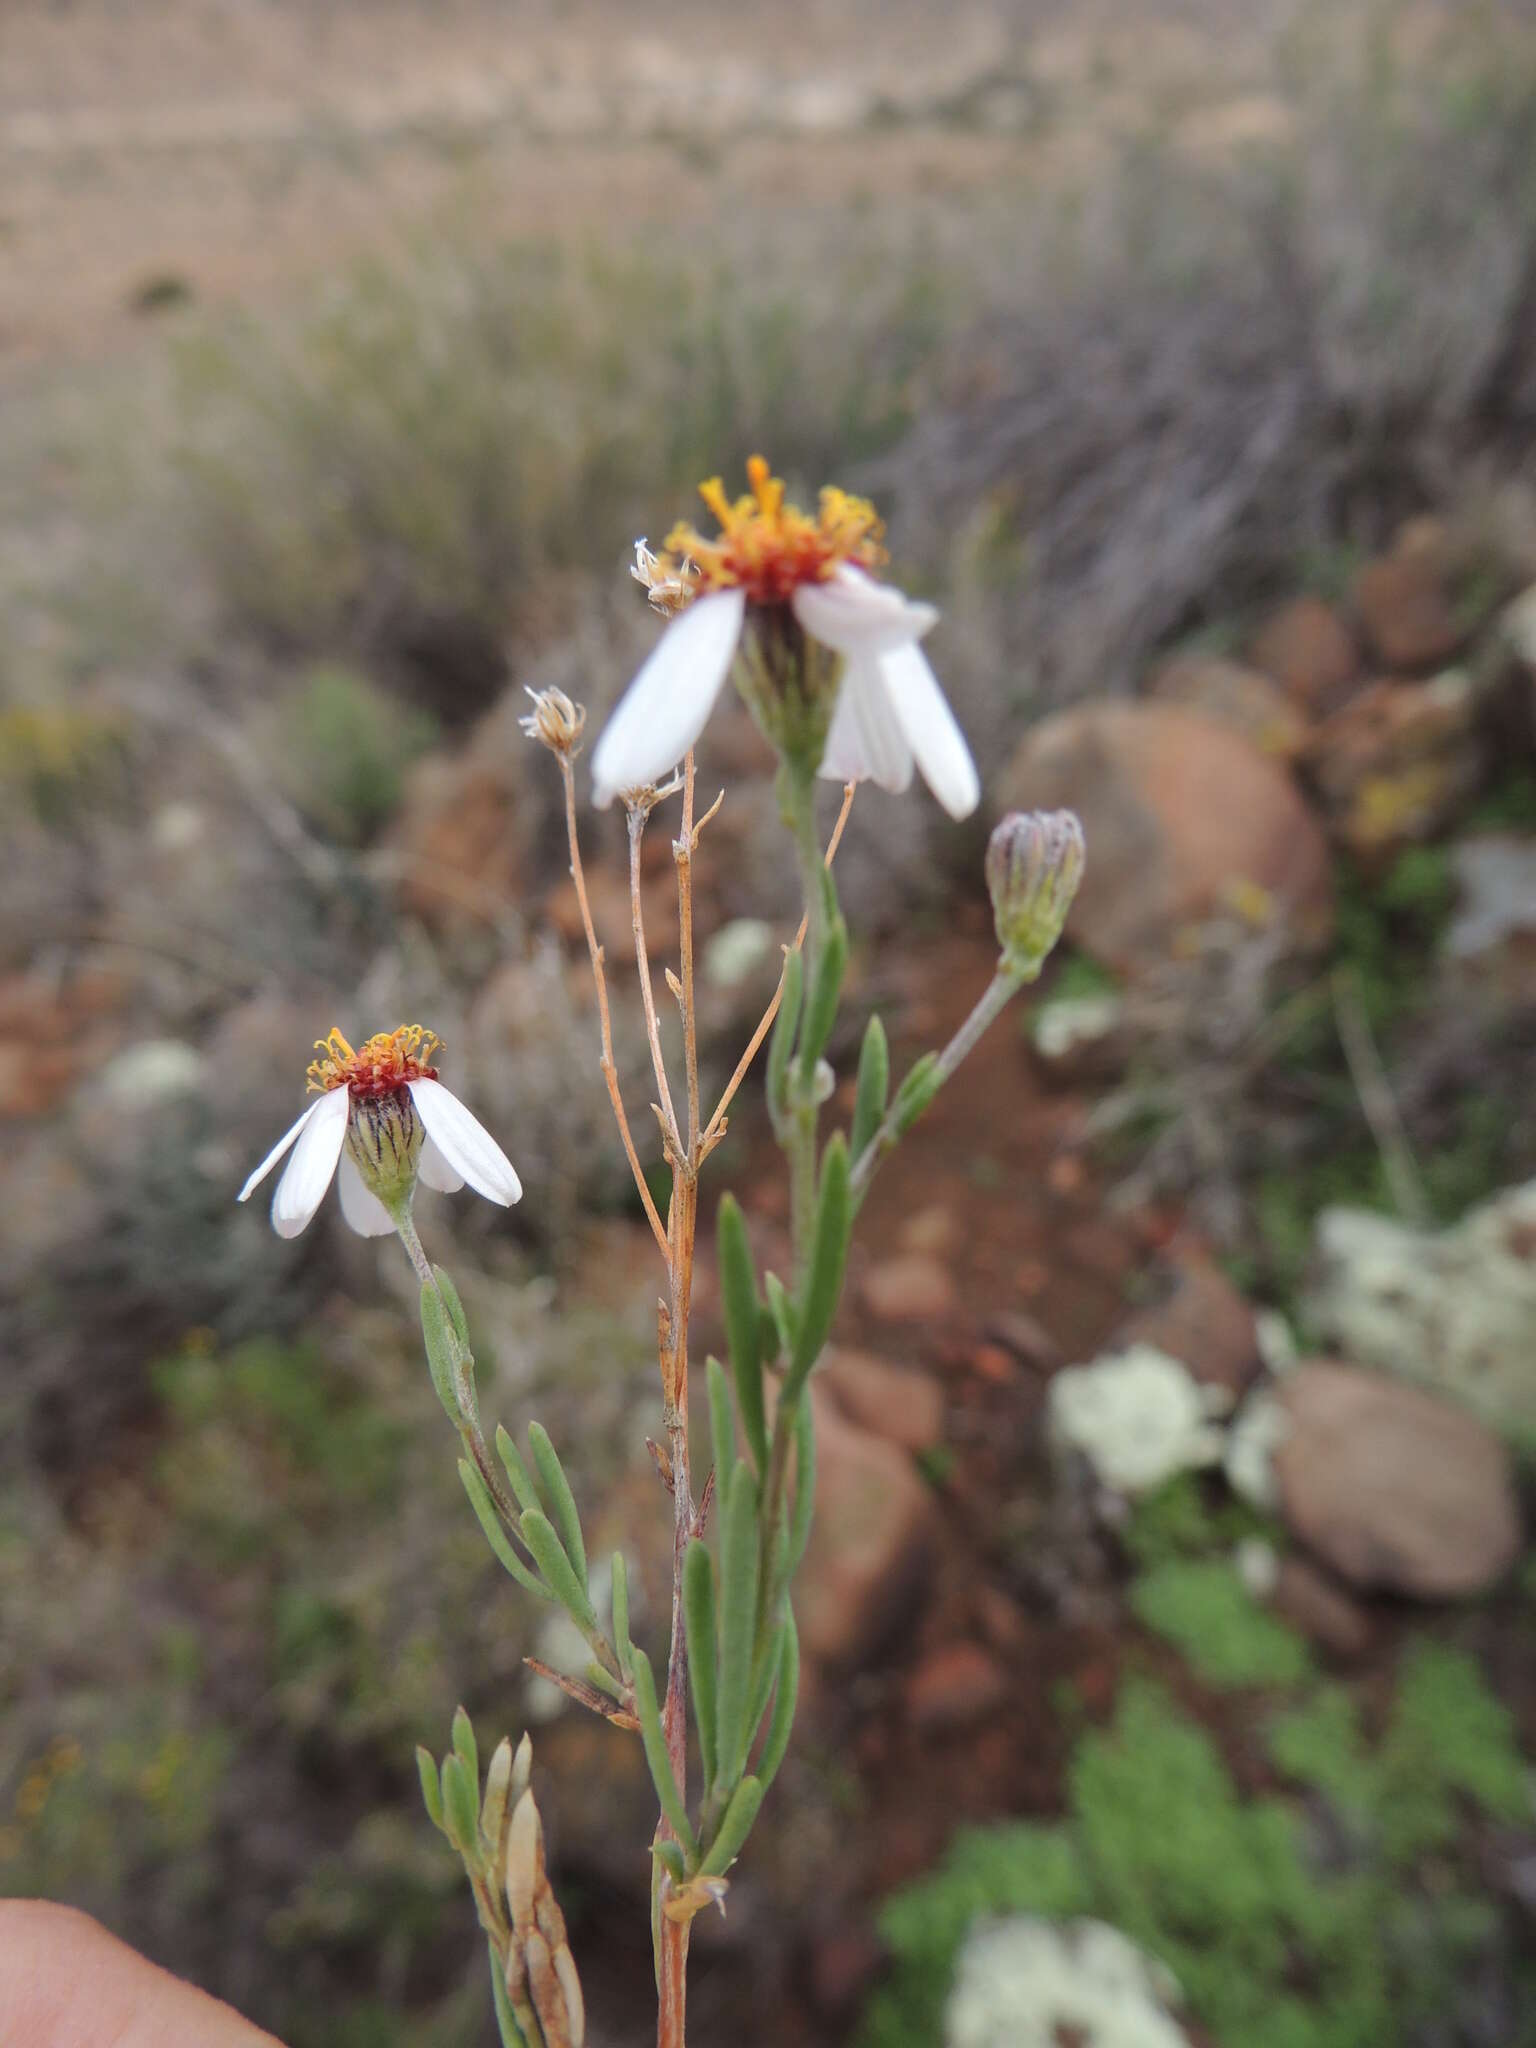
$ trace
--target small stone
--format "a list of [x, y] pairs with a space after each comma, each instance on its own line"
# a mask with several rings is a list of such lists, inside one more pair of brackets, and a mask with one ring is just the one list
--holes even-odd
[[914, 1368], [891, 1363], [871, 1353], [838, 1347], [830, 1351], [818, 1375], [821, 1384], [849, 1420], [912, 1453], [931, 1449], [942, 1440], [944, 1429], [944, 1401], [941, 1389], [927, 1374]]
[[1286, 762], [1297, 757], [1306, 742], [1307, 721], [1282, 688], [1267, 675], [1222, 658], [1184, 656], [1165, 661], [1151, 674], [1146, 693], [1157, 701], [1195, 711], [1228, 726], [1255, 745], [1260, 752]]
[[1271, 1601], [1276, 1611], [1324, 1651], [1345, 1660], [1361, 1657], [1373, 1644], [1374, 1632], [1368, 1613], [1335, 1581], [1307, 1559], [1291, 1556], [1282, 1560]]
[[1314, 596], [1301, 596], [1284, 605], [1263, 623], [1247, 651], [1253, 666], [1272, 679], [1309, 714], [1316, 715], [1335, 709], [1344, 700], [1359, 674], [1359, 653], [1348, 627], [1331, 606]]
[[952, 1248], [958, 1232], [958, 1222], [952, 1210], [942, 1204], [932, 1204], [916, 1212], [904, 1221], [899, 1232], [899, 1243], [904, 1250], [919, 1253], [938, 1255]]
[[993, 1655], [976, 1643], [954, 1642], [928, 1654], [909, 1678], [906, 1688], [906, 1710], [914, 1728], [923, 1733], [969, 1726], [985, 1719], [1005, 1699], [1008, 1687], [1006, 1674]]
[[1003, 1385], [1014, 1377], [1018, 1367], [1013, 1355], [1004, 1345], [985, 1342], [972, 1349], [969, 1363], [978, 1376], [992, 1384]]
[[1062, 1362], [1061, 1348], [1049, 1331], [1035, 1318], [1021, 1311], [1005, 1311], [990, 1317], [986, 1333], [1022, 1362], [1039, 1370], [1052, 1370]]
[[1446, 539], [1437, 521], [1416, 521], [1402, 530], [1390, 553], [1365, 564], [1354, 579], [1350, 596], [1373, 649], [1387, 668], [1411, 674], [1425, 672], [1451, 659], [1463, 639], [1450, 598]]
[[1284, 767], [1225, 725], [1181, 707], [1159, 703], [1099, 702], [1052, 715], [1029, 731], [1000, 780], [999, 801], [1023, 807], [1071, 804], [1081, 817], [1090, 854], [1067, 933], [1101, 961], [1126, 974], [1159, 969], [1185, 945], [1190, 929], [1217, 916], [1256, 915], [1283, 926], [1295, 951], [1326, 940], [1332, 924], [1332, 872], [1325, 838]]
[[1423, 684], [1382, 679], [1368, 685], [1313, 732], [1306, 755], [1309, 771], [1333, 832], [1357, 857], [1380, 859], [1432, 834], [1455, 817], [1476, 788], [1481, 772], [1481, 754], [1476, 728], [1476, 694], [1469, 674], [1451, 669]]
[[1116, 1345], [1148, 1344], [1181, 1361], [1200, 1382], [1226, 1388], [1235, 1397], [1244, 1392], [1260, 1372], [1262, 1365], [1254, 1309], [1212, 1259], [1192, 1250], [1175, 1259], [1163, 1272], [1160, 1298], [1135, 1313], [1116, 1334]]
[[935, 1320], [948, 1314], [955, 1305], [957, 1290], [952, 1271], [934, 1257], [914, 1252], [889, 1259], [870, 1269], [863, 1277], [862, 1291], [867, 1307], [880, 1319], [892, 1322], [911, 1322]]
[[847, 1420], [817, 1383], [812, 1385], [817, 1437], [815, 1516], [808, 1554], [797, 1580], [795, 1607], [802, 1649], [809, 1660], [843, 1670], [862, 1664], [888, 1637], [895, 1626], [910, 1617], [930, 1561], [935, 1511], [932, 1496], [905, 1451]]
[[1498, 1438], [1465, 1410], [1393, 1379], [1336, 1362], [1312, 1361], [1297, 1367], [1277, 1388], [1288, 1429], [1273, 1458], [1282, 1511], [1293, 1531], [1352, 1586], [1393, 1591], [1428, 1599], [1469, 1598], [1494, 1584], [1519, 1554], [1521, 1529], [1510, 1457]]

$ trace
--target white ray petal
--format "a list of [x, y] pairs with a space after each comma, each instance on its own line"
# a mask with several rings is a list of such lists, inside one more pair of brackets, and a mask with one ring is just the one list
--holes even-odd
[[333, 1178], [345, 1136], [350, 1106], [348, 1089], [343, 1085], [324, 1094], [311, 1113], [274, 1195], [271, 1214], [274, 1229], [283, 1238], [296, 1237], [309, 1223]]
[[337, 1174], [337, 1184], [343, 1216], [350, 1227], [358, 1234], [365, 1237], [381, 1236], [390, 1232], [396, 1227], [383, 1202], [365, 1185], [358, 1167], [350, 1153], [344, 1149]]
[[842, 682], [819, 773], [825, 777], [845, 782], [871, 780], [890, 791], [901, 792], [909, 786], [913, 770], [913, 756], [892, 708], [883, 676], [875, 662], [850, 661]]
[[248, 1177], [237, 1198], [239, 1202], [245, 1202], [260, 1183], [295, 1142], [320, 1106], [324, 1098], [320, 1098], [308, 1105], [302, 1114]]
[[732, 587], [697, 598], [671, 622], [634, 678], [605, 727], [592, 756], [593, 801], [600, 808], [606, 808], [618, 792], [661, 781], [697, 741], [726, 676], [740, 636], [745, 607], [744, 591]]
[[448, 1161], [434, 1139], [428, 1135], [423, 1145], [418, 1164], [419, 1179], [429, 1188], [446, 1193], [456, 1192], [464, 1186], [464, 1177]]
[[893, 713], [931, 791], [953, 818], [963, 818], [975, 810], [980, 798], [979, 778], [970, 750], [924, 653], [914, 644], [880, 655], [879, 664]]
[[450, 1166], [477, 1192], [506, 1207], [519, 1200], [523, 1189], [516, 1173], [500, 1146], [460, 1101], [442, 1083], [422, 1077], [407, 1083], [430, 1141], [435, 1141]]
[[909, 598], [891, 586], [881, 584], [845, 563], [825, 583], [800, 585], [790, 602], [803, 630], [825, 645], [850, 656], [878, 654], [923, 637], [938, 620], [935, 607]]

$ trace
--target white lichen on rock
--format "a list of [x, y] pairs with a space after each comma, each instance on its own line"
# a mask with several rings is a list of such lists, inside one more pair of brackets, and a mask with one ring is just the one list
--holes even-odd
[[1305, 1304], [1308, 1323], [1345, 1357], [1453, 1394], [1518, 1445], [1536, 1442], [1536, 1180], [1500, 1193], [1442, 1233], [1417, 1231], [1379, 1214], [1342, 1208], [1324, 1210], [1317, 1226], [1315, 1267]]
[[1211, 1466], [1221, 1458], [1223, 1435], [1211, 1418], [1229, 1396], [1224, 1389], [1203, 1388], [1184, 1365], [1152, 1345], [1136, 1344], [1123, 1351], [1058, 1373], [1050, 1383], [1047, 1424], [1053, 1449], [1082, 1453], [1104, 1486], [1131, 1496], [1152, 1490], [1180, 1471]]
[[1269, 1387], [1260, 1387], [1244, 1402], [1227, 1434], [1222, 1459], [1225, 1476], [1235, 1494], [1262, 1511], [1273, 1511], [1279, 1506], [1279, 1489], [1274, 1470], [1274, 1454], [1289, 1428], [1282, 1403]]
[[1181, 1995], [1172, 1975], [1111, 1926], [1089, 1919], [1060, 1924], [1024, 1915], [978, 1923], [965, 1943], [946, 2013], [945, 2048], [1059, 2048], [1067, 2040], [1086, 2048], [1188, 2048], [1188, 2037], [1168, 2011]]

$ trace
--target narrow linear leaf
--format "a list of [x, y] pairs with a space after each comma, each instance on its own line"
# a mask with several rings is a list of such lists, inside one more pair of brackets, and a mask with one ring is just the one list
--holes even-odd
[[721, 1518], [721, 1559], [718, 1632], [720, 1641], [717, 1720], [717, 1783], [732, 1787], [741, 1776], [750, 1738], [749, 1716], [752, 1680], [752, 1653], [756, 1627], [759, 1571], [756, 1486], [747, 1464], [737, 1462]]
[[792, 1612], [786, 1609], [785, 1620], [780, 1633], [778, 1662], [773, 1713], [755, 1772], [765, 1792], [774, 1780], [786, 1754], [796, 1712], [799, 1677], [799, 1656], [798, 1635]]
[[804, 965], [802, 953], [796, 948], [787, 955], [784, 968], [782, 997], [770, 1040], [766, 1072], [766, 1091], [770, 1115], [776, 1127], [788, 1111], [787, 1083], [789, 1066], [799, 1022], [804, 990]]
[[712, 1354], [706, 1361], [706, 1377], [710, 1416], [712, 1453], [714, 1461], [717, 1496], [723, 1499], [728, 1489], [737, 1460], [734, 1417], [725, 1369]]
[[798, 1402], [793, 1418], [796, 1446], [796, 1490], [790, 1525], [788, 1576], [792, 1578], [803, 1559], [810, 1535], [814, 1510], [816, 1457], [814, 1417], [809, 1397], [802, 1397]]
[[447, 1307], [453, 1328], [461, 1345], [468, 1351], [469, 1345], [467, 1318], [455, 1283], [443, 1268], [434, 1265], [432, 1269], [442, 1297]]
[[599, 1662], [594, 1658], [584, 1667], [587, 1680], [599, 1690], [607, 1694], [617, 1702], [623, 1703], [625, 1699], [624, 1689], [620, 1682]]
[[473, 1785], [464, 1760], [456, 1752], [444, 1758], [441, 1774], [442, 1801], [449, 1837], [463, 1856], [478, 1860], [478, 1787]]
[[780, 1357], [781, 1349], [780, 1327], [772, 1309], [765, 1303], [759, 1311], [759, 1336], [760, 1358], [765, 1368], [775, 1365]]
[[728, 1192], [719, 1205], [717, 1228], [717, 1254], [728, 1350], [744, 1435], [760, 1476], [767, 1467], [767, 1439], [763, 1386], [761, 1306], [745, 1220], [736, 1198]]
[[460, 1758], [469, 1774], [478, 1802], [479, 1792], [479, 1768], [478, 1749], [472, 1723], [466, 1709], [461, 1705], [456, 1708], [452, 1721], [451, 1736], [454, 1752]]
[[635, 1697], [645, 1755], [661, 1808], [683, 1848], [687, 1860], [691, 1861], [697, 1856], [697, 1842], [674, 1777], [661, 1724], [651, 1663], [644, 1650], [635, 1645], [633, 1652]]
[[585, 1633], [597, 1632], [597, 1618], [588, 1593], [579, 1579], [550, 1521], [538, 1509], [527, 1509], [522, 1515], [520, 1525], [524, 1540], [550, 1589]]
[[930, 1051], [918, 1059], [900, 1084], [893, 1107], [893, 1118], [897, 1134], [904, 1134], [932, 1102], [942, 1084], [938, 1054]]
[[632, 1676], [632, 1649], [629, 1630], [629, 1606], [626, 1564], [622, 1553], [617, 1551], [613, 1555], [611, 1571], [611, 1600], [614, 1644], [621, 1672], [626, 1681]]
[[449, 1316], [438, 1290], [424, 1283], [421, 1290], [420, 1305], [424, 1343], [433, 1386], [450, 1421], [458, 1428], [462, 1419], [456, 1388], [453, 1346]]
[[847, 963], [848, 937], [846, 923], [839, 915], [828, 926], [805, 1009], [800, 1038], [799, 1055], [803, 1085], [808, 1084], [810, 1076], [830, 1037], [836, 1018]]
[[513, 1756], [511, 1738], [503, 1737], [492, 1754], [487, 1770], [480, 1815], [481, 1835], [494, 1868], [500, 1866], [504, 1831], [509, 1811]]
[[487, 1541], [498, 1560], [520, 1585], [540, 1599], [550, 1601], [554, 1596], [517, 1555], [512, 1546], [481, 1473], [466, 1459], [459, 1459], [458, 1466], [461, 1480]]
[[682, 1886], [687, 1880], [686, 1865], [682, 1850], [677, 1841], [669, 1839], [651, 1844], [651, 1855], [665, 1868], [675, 1885]]
[[544, 1502], [513, 1439], [502, 1424], [497, 1427], [495, 1443], [514, 1495], [522, 1509], [543, 1511]]
[[534, 1422], [529, 1425], [529, 1440], [539, 1478], [551, 1505], [553, 1519], [567, 1554], [585, 1591], [589, 1584], [586, 1554], [575, 1499], [560, 1460], [546, 1431], [541, 1424]]
[[684, 1617], [695, 1718], [698, 1728], [706, 1791], [715, 1782], [717, 1747], [717, 1655], [713, 1559], [706, 1543], [698, 1539], [691, 1540], [684, 1558], [683, 1587]]
[[765, 1275], [764, 1288], [769, 1313], [773, 1319], [777, 1336], [777, 1353], [787, 1359], [794, 1355], [797, 1322], [795, 1308], [786, 1290], [776, 1274], [770, 1272]]
[[714, 1840], [700, 1864], [700, 1874], [706, 1876], [723, 1876], [738, 1855], [758, 1814], [765, 1788], [756, 1776], [743, 1777], [733, 1794]]
[[415, 1752], [424, 1805], [433, 1824], [441, 1831], [444, 1827], [444, 1816], [437, 1762], [425, 1747], [418, 1745]]
[[840, 1298], [852, 1219], [849, 1157], [842, 1133], [835, 1133], [824, 1151], [810, 1264], [800, 1305], [798, 1332], [783, 1390], [786, 1399], [798, 1391], [819, 1356], [830, 1331]]
[[858, 1069], [855, 1104], [849, 1143], [851, 1157], [856, 1161], [873, 1139], [884, 1117], [889, 1093], [889, 1048], [883, 1024], [879, 1016], [870, 1016], [862, 1042]]

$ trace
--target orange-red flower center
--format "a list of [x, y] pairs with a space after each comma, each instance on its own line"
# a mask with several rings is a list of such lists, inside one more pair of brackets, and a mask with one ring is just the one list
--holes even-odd
[[436, 1068], [428, 1062], [441, 1047], [436, 1035], [417, 1024], [370, 1036], [356, 1051], [337, 1027], [315, 1045], [320, 1057], [308, 1067], [308, 1089], [322, 1094], [346, 1085], [354, 1100], [385, 1097], [399, 1092], [411, 1079], [437, 1078]]
[[747, 464], [750, 492], [731, 502], [718, 476], [700, 485], [700, 495], [720, 526], [719, 535], [707, 539], [686, 521], [674, 528], [652, 566], [657, 582], [675, 581], [697, 593], [739, 586], [753, 605], [783, 605], [802, 584], [826, 581], [842, 563], [873, 570], [885, 561], [881, 521], [869, 502], [830, 486], [821, 491], [815, 516], [786, 501], [783, 480], [773, 477], [765, 459], [754, 455]]

